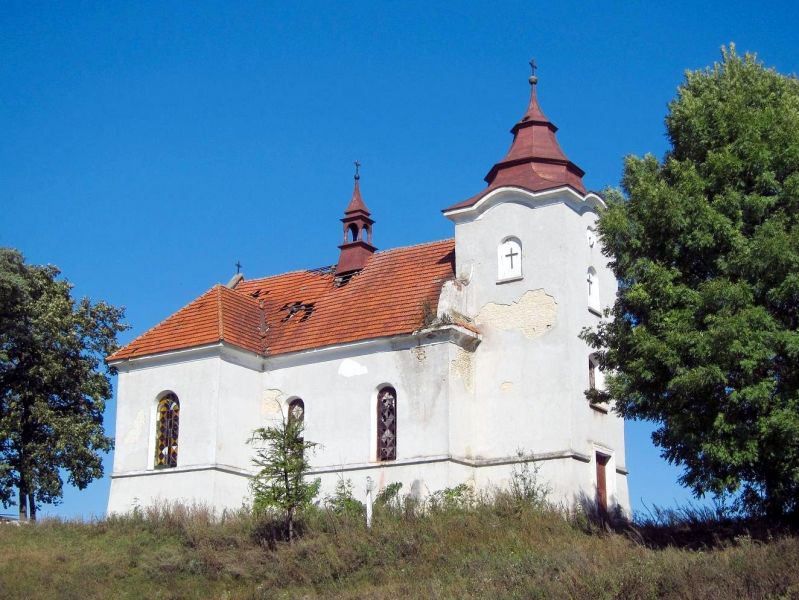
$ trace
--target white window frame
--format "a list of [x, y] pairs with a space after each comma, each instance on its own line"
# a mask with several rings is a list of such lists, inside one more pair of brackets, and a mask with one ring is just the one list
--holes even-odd
[[[504, 283], [523, 279], [523, 246], [519, 238], [513, 235], [504, 237], [497, 247], [497, 283]], [[518, 267], [511, 269], [507, 266], [507, 256], [506, 251], [510, 246], [512, 254], [514, 249], [518, 250]], [[515, 244], [516, 248], [508, 245]]]

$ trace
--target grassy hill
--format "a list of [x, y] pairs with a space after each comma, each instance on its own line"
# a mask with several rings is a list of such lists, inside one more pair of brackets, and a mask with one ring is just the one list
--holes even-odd
[[799, 538], [752, 528], [745, 523], [715, 520], [645, 525], [609, 533], [580, 515], [567, 517], [553, 509], [504, 496], [478, 503], [442, 502], [422, 508], [409, 504], [378, 508], [371, 531], [366, 529], [356, 506], [346, 504], [307, 515], [301, 538], [293, 544], [277, 540], [275, 525], [243, 511], [214, 521], [207, 510], [178, 507], [156, 509], [90, 523], [47, 520], [34, 525], [0, 525], [0, 597], [17, 599], [152, 598], [668, 598], [678, 599], [799, 598]]

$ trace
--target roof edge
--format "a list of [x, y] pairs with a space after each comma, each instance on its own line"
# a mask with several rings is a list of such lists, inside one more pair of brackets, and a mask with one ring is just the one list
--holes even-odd
[[560, 184], [555, 186], [541, 190], [534, 190], [521, 186], [512, 185], [489, 188], [465, 202], [456, 204], [441, 210], [445, 217], [451, 218], [458, 215], [481, 212], [491, 206], [486, 206], [487, 202], [499, 195], [510, 192], [522, 192], [532, 201], [542, 200], [562, 192], [566, 193], [574, 200], [580, 203], [591, 204], [601, 208], [607, 208], [601, 197], [592, 192], [583, 193], [569, 184]]

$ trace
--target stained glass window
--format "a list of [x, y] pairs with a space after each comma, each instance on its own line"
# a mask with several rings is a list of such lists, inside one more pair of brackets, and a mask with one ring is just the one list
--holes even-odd
[[[296, 398], [289, 403], [288, 420], [289, 425], [298, 425], [302, 428], [304, 428], [305, 409], [303, 399]], [[300, 443], [304, 442], [304, 436], [299, 436], [298, 440]]]
[[302, 399], [296, 398], [290, 402], [289, 407], [288, 415], [288, 419], [290, 423], [297, 423], [304, 424], [304, 416], [305, 412], [304, 403]]
[[179, 419], [180, 403], [175, 393], [168, 393], [159, 400], [157, 412], [157, 439], [155, 461], [155, 468], [168, 468], [177, 466]]
[[396, 459], [396, 444], [397, 440], [396, 419], [396, 390], [392, 387], [384, 387], [379, 391], [377, 401], [377, 459], [380, 461], [392, 460]]

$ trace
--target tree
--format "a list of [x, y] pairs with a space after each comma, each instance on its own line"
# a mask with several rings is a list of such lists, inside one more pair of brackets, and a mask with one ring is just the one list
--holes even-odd
[[277, 509], [282, 515], [286, 533], [291, 543], [295, 537], [295, 523], [297, 515], [308, 507], [319, 492], [320, 482], [318, 478], [310, 482], [305, 481], [305, 475], [310, 469], [308, 454], [318, 445], [314, 442], [306, 441], [303, 436], [304, 427], [302, 418], [293, 418], [282, 415], [282, 419], [272, 426], [255, 429], [249, 443], [256, 445], [256, 458], [252, 461], [260, 469], [253, 478], [250, 484], [254, 499], [253, 508], [257, 514]]
[[103, 366], [103, 357], [116, 350], [116, 335], [128, 327], [121, 322], [125, 311], [102, 302], [92, 303], [89, 298], [73, 301], [70, 282], [59, 278], [60, 272], [56, 267], [28, 265], [17, 250], [0, 247], [0, 501], [5, 507], [14, 504], [14, 488], [17, 492], [20, 519], [35, 519], [37, 503], [58, 503], [63, 493], [62, 472], [67, 475], [69, 483], [81, 489], [104, 473], [100, 453], [111, 449], [114, 441], [103, 433], [103, 416], [106, 401], [111, 397], [110, 370]]
[[609, 194], [609, 208], [600, 217], [598, 229], [621, 289], [611, 312], [612, 320], [583, 335], [599, 352], [600, 367], [607, 371], [607, 392], [586, 392], [591, 401], [613, 400], [621, 416], [657, 422], [653, 438], [667, 460], [684, 468], [680, 481], [698, 495], [732, 496], [742, 510], [782, 520], [799, 510], [799, 127], [799, 81], [764, 67], [754, 55], [738, 56], [734, 47], [722, 48], [722, 61], [704, 70], [688, 72], [669, 108], [665, 123], [671, 146], [662, 163], [652, 156], [626, 158], [622, 184], [627, 200], [618, 192]]

